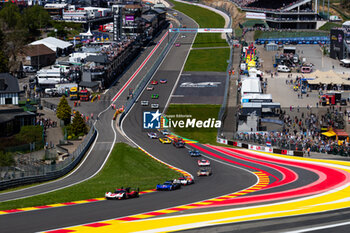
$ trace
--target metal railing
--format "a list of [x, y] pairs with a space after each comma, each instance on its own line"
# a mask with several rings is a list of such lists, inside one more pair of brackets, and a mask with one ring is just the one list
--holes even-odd
[[29, 156], [28, 154], [29, 158], [25, 158], [26, 164], [21, 164], [17, 166], [7, 167], [0, 167], [0, 190], [26, 184], [41, 182], [50, 180], [55, 179], [64, 175], [71, 171], [81, 160], [95, 138], [97, 133], [95, 128], [92, 124], [89, 132], [81, 143], [72, 154], [68, 154], [63, 161], [57, 162], [59, 163], [54, 162], [53, 164], [46, 164], [39, 160], [35, 160]]

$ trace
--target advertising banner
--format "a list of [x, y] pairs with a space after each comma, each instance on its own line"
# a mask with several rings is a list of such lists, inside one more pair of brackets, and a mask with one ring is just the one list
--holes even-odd
[[258, 13], [250, 12], [246, 12], [246, 18], [249, 19], [264, 19], [265, 21], [266, 17], [266, 14], [264, 13]]
[[169, 32], [184, 33], [232, 33], [232, 29], [218, 28], [184, 28], [173, 28], [169, 29]]
[[126, 21], [134, 21], [134, 16], [132, 15], [126, 15], [125, 18]]

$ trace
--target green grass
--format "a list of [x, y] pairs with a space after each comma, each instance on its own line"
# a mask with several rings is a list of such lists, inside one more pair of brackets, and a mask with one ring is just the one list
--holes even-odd
[[324, 31], [330, 32], [331, 29], [337, 27], [341, 27], [342, 24], [341, 23], [327, 22], [326, 24], [319, 28], [319, 30]]
[[103, 197], [106, 191], [112, 191], [121, 186], [126, 187], [140, 188], [142, 190], [154, 189], [156, 184], [164, 182], [165, 180], [177, 178], [180, 174], [170, 169], [164, 165], [151, 158], [141, 151], [122, 143], [115, 144], [115, 146], [108, 161], [102, 171], [95, 177], [87, 181], [77, 185], [50, 193], [22, 199], [0, 203], [0, 210], [37, 206], [48, 204], [58, 203], [81, 200], [93, 198]]
[[235, 30], [235, 37], [238, 38], [242, 37], [243, 31], [241, 28], [237, 28], [233, 30]]
[[220, 48], [222, 49], [206, 49], [192, 50], [190, 53], [184, 68], [184, 71], [210, 71], [225, 72], [228, 64], [227, 61], [229, 59], [230, 49], [226, 49]]
[[[174, 115], [179, 114], [186, 115], [190, 115], [198, 120], [206, 120], [209, 118], [213, 118], [217, 119], [219, 111], [221, 106], [219, 105], [211, 105], [191, 104], [193, 105], [185, 104], [171, 104], [168, 109], [166, 115]], [[193, 129], [175, 128], [171, 130], [171, 131], [180, 136], [190, 139], [196, 140], [201, 143], [205, 143], [216, 144], [217, 129]], [[174, 120], [184, 120], [187, 118], [177, 118]]]
[[249, 19], [242, 23], [242, 25], [246, 28], [251, 28], [255, 26], [256, 25], [265, 25], [265, 27], [268, 27], [267, 23], [264, 21], [260, 19]]
[[[200, 28], [223, 28], [225, 25], [225, 21], [223, 17], [211, 11], [198, 6], [194, 6], [187, 4], [171, 1], [175, 5], [174, 9], [182, 12], [190, 17], [197, 22]], [[193, 45], [194, 48], [199, 47], [207, 47], [228, 46], [225, 40], [221, 38], [221, 34], [215, 34], [207, 33], [205, 34], [198, 34], [195, 41]]]

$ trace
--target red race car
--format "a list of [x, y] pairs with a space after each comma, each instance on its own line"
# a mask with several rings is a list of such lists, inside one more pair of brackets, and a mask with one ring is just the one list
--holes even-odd
[[113, 192], [106, 192], [105, 195], [106, 199], [114, 200], [127, 199], [131, 198], [135, 198], [139, 197], [139, 189], [130, 191], [130, 187], [126, 188], [124, 188], [116, 189], [116, 191], [112, 193]]
[[157, 85], [158, 83], [158, 81], [154, 80], [152, 80], [150, 84], [153, 85]]

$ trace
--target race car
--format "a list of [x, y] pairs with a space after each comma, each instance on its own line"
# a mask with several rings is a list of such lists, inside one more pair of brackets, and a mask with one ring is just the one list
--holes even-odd
[[117, 188], [115, 192], [106, 192], [105, 194], [105, 198], [111, 200], [118, 200], [122, 199], [135, 198], [139, 197], [139, 192], [138, 188], [136, 192], [136, 190], [130, 191], [130, 187], [126, 188], [122, 188], [118, 189]]
[[154, 80], [152, 80], [150, 84], [153, 85], [157, 85], [158, 83], [158, 81]]
[[210, 166], [210, 161], [205, 159], [201, 159], [197, 161], [199, 167], [200, 166]]
[[170, 135], [170, 132], [165, 129], [159, 131], [164, 135]]
[[208, 176], [212, 175], [212, 171], [210, 167], [204, 167], [206, 168], [202, 168], [197, 172], [197, 176]]
[[149, 102], [147, 101], [141, 101], [141, 106], [148, 106]]
[[153, 132], [149, 132], [148, 134], [147, 132], [148, 137], [152, 139], [157, 139], [158, 138], [157, 134]]
[[179, 183], [182, 185], [189, 185], [194, 183], [194, 181], [191, 177], [187, 176], [188, 177], [180, 177], [179, 179], [175, 180], [174, 181], [174, 182]]
[[159, 138], [159, 141], [163, 144], [170, 144], [171, 142], [172, 141], [168, 138], [164, 137], [165, 138]]
[[188, 151], [191, 157], [197, 157], [201, 156], [200, 151], [198, 150], [190, 150]]
[[154, 87], [152, 86], [147, 86], [146, 90], [149, 91], [155, 90], [154, 89]]
[[158, 109], [159, 108], [159, 104], [151, 104], [151, 108], [154, 109]]
[[177, 189], [180, 189], [181, 188], [181, 184], [177, 183], [174, 183], [174, 182], [170, 180], [171, 181], [167, 181], [162, 184], [158, 184], [156, 187], [156, 190], [163, 191], [163, 190], [170, 191]]
[[177, 148], [183, 148], [185, 145], [185, 143], [182, 138], [174, 138], [173, 143], [173, 145]]
[[182, 45], [179, 43], [175, 43], [175, 47], [180, 47]]
[[167, 79], [161, 79], [158, 81], [162, 84], [163, 84], [167, 83]]
[[151, 97], [153, 99], [158, 99], [159, 97], [159, 95], [157, 94], [152, 94]]

